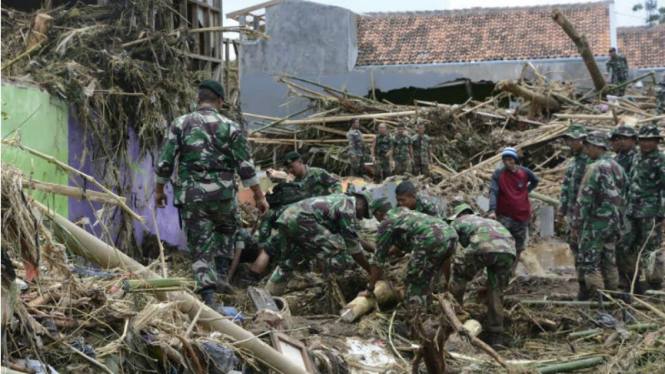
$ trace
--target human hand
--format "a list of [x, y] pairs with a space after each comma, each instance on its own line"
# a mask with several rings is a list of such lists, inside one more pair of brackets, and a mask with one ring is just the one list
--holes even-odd
[[269, 205], [266, 199], [262, 196], [260, 199], [256, 200], [256, 204], [259, 211], [260, 217], [263, 217], [267, 214], [269, 210]]
[[366, 291], [360, 291], [362, 292], [358, 293], [357, 297], [362, 297], [371, 298], [375, 296], [373, 292], [368, 290], [364, 290]]
[[579, 230], [577, 229], [573, 229], [571, 232], [571, 239], [575, 241], [577, 241], [579, 238]]
[[488, 217], [490, 219], [496, 220], [497, 218], [496, 214], [493, 210], [492, 212], [489, 212]]
[[156, 208], [165, 208], [168, 203], [168, 198], [166, 194], [162, 192], [156, 192], [155, 195], [154, 199], [154, 203]]

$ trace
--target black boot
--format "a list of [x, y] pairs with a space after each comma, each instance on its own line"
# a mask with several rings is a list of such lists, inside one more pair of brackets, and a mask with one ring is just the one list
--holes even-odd
[[214, 299], [214, 293], [213, 289], [208, 288], [200, 292], [203, 301], [205, 305], [215, 310], [217, 310], [217, 305]]
[[[651, 290], [661, 291], [662, 289], [662, 283], [658, 282], [649, 282], [649, 286]], [[642, 291], [641, 288], [640, 286], [640, 291]], [[637, 290], [635, 292], [637, 295]], [[643, 292], [639, 293], [642, 294], [643, 294]], [[637, 289], [637, 284], [636, 287]]]
[[577, 295], [575, 299], [575, 301], [586, 301], [590, 299], [590, 295], [588, 289], [584, 280], [580, 280], [582, 281], [578, 281], [579, 286], [579, 290]]
[[218, 276], [217, 285], [217, 293], [231, 294], [235, 293], [234, 288], [230, 285], [226, 279], [228, 273], [228, 269], [231, 261], [229, 259], [220, 257], [215, 257], [215, 263]]

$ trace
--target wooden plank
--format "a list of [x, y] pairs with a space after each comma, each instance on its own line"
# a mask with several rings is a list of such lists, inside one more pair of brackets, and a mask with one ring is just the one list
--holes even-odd
[[[203, 43], [202, 54], [206, 56], [214, 57], [211, 51], [211, 33], [203, 33]], [[205, 8], [203, 11], [203, 28], [214, 26], [211, 24], [211, 14], [209, 8]]]
[[227, 92], [227, 97], [229, 96], [228, 94], [230, 91], [230, 43], [226, 42], [228, 43], [224, 43], [225, 63], [224, 61], [225, 66], [224, 71], [225, 85]]
[[261, 9], [270, 7], [279, 4], [283, 2], [283, 0], [272, 0], [249, 7], [232, 12], [227, 14], [226, 17], [229, 19], [233, 19], [237, 20], [238, 16], [244, 15], [250, 12]]
[[190, 54], [185, 54], [190, 58], [204, 61], [208, 61], [216, 63], [221, 63], [224, 62], [220, 59], [214, 58], [215, 57], [204, 56], [199, 54], [193, 53], [188, 53]]
[[254, 307], [256, 311], [264, 309], [271, 310], [276, 312], [280, 312], [271, 294], [267, 290], [260, 288], [254, 287], [250, 287], [248, 291], [249, 296], [252, 301]]

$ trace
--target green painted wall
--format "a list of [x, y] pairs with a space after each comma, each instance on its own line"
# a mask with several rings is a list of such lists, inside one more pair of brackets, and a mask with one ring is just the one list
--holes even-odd
[[[31, 148], [52, 156], [67, 164], [69, 148], [68, 143], [69, 130], [68, 119], [68, 109], [65, 102], [55, 98], [36, 87], [17, 86], [2, 81], [1, 96], [3, 117], [1, 127], [1, 134], [3, 139], [14, 137], [13, 131], [18, 129], [16, 133], [22, 143]], [[18, 167], [27, 173], [32, 173], [32, 179], [65, 185], [69, 185], [67, 175], [56, 166], [13, 147], [2, 145], [1, 152], [3, 165], [9, 164]], [[34, 197], [46, 204], [53, 207], [61, 215], [68, 218], [68, 198], [39, 192], [32, 192]]]

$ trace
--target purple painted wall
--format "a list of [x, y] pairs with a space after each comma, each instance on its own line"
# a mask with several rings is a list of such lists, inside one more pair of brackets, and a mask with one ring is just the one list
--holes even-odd
[[[121, 172], [122, 184], [127, 192], [118, 194], [127, 199], [127, 205], [140, 215], [146, 219], [144, 225], [134, 220], [134, 233], [140, 246], [146, 231], [154, 233], [154, 223], [148, 204], [152, 204], [154, 185], [154, 167], [158, 154], [141, 154], [135, 132], [130, 131], [128, 143], [129, 164], [122, 167]], [[73, 111], [70, 107], [69, 124], [69, 165], [82, 171], [103, 183], [103, 162], [92, 162], [90, 152], [92, 146], [89, 138], [84, 140], [84, 131], [73, 115]], [[161, 239], [182, 249], [186, 249], [186, 240], [184, 231], [180, 229], [177, 209], [172, 206], [172, 185], [166, 187], [169, 200], [169, 207], [155, 210]], [[86, 216], [91, 224], [85, 226], [86, 230], [98, 237], [103, 238], [103, 232], [99, 225], [92, 227], [96, 221], [93, 211], [103, 208], [101, 204], [69, 198], [69, 220], [76, 221]], [[111, 215], [117, 223], [120, 212], [120, 208], [112, 207]], [[83, 185], [80, 178], [75, 178], [76, 182], [70, 180], [70, 186]], [[112, 231], [111, 235], [114, 242], [117, 238], [117, 233]], [[84, 146], [87, 142], [88, 153], [83, 155]], [[99, 190], [95, 187], [87, 185], [90, 190]]]

